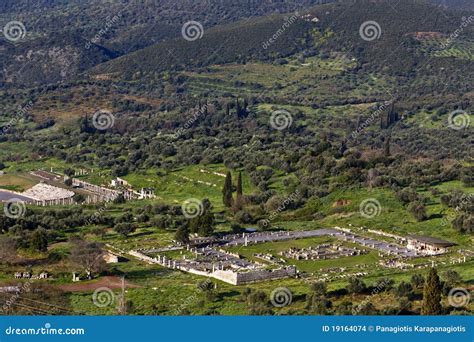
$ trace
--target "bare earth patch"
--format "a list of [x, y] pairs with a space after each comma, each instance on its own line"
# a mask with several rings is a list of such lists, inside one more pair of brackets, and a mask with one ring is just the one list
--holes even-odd
[[[67, 292], [90, 292], [94, 291], [99, 288], [104, 287], [111, 289], [122, 289], [122, 278], [115, 276], [106, 276], [96, 280], [95, 280], [64, 285], [58, 285], [57, 288]], [[139, 288], [140, 286], [132, 284], [125, 280], [125, 288]]]
[[335, 207], [340, 207], [349, 205], [353, 202], [350, 200], [342, 199], [338, 199], [337, 201], [332, 204], [333, 209]]

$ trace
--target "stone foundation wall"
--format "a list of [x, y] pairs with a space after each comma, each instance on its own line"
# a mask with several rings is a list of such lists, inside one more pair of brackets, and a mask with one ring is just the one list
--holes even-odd
[[[296, 276], [296, 267], [289, 267], [275, 270], [257, 270], [239, 273], [234, 271], [228, 270], [219, 270], [212, 273], [207, 274], [207, 276], [223, 281], [230, 284], [236, 285], [240, 285], [257, 282], [269, 280], [279, 279]], [[190, 270], [188, 271], [195, 274], [199, 274]]]
[[296, 276], [296, 268], [292, 266], [274, 270], [255, 270], [239, 272], [231, 270], [217, 270], [213, 272], [208, 272], [190, 267], [171, 259], [163, 260], [165, 258], [152, 258], [140, 252], [131, 250], [127, 253], [141, 260], [151, 264], [159, 264], [166, 267], [176, 269], [197, 275], [214, 278], [233, 285], [239, 285], [256, 282], [277, 279], [279, 279]]
[[238, 273], [231, 271], [219, 270], [209, 274], [209, 276], [227, 283], [235, 285], [239, 285], [238, 280]]
[[280, 279], [290, 277], [296, 276], [296, 267], [286, 267], [288, 268], [283, 268], [275, 270], [260, 270], [241, 273], [237, 273], [237, 281], [236, 285], [238, 285], [256, 282], [268, 280]]

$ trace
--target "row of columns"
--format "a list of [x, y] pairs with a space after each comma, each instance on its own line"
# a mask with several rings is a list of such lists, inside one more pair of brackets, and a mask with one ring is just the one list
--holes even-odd
[[75, 203], [72, 197], [68, 198], [59, 199], [47, 200], [34, 200], [33, 203], [34, 205], [41, 206], [61, 205], [71, 205]]

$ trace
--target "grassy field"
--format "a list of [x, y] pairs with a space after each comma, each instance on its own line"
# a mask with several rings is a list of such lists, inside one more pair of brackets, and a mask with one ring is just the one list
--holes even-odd
[[26, 143], [21, 142], [17, 143], [9, 143], [5, 142], [0, 144], [0, 159], [9, 161], [5, 163], [7, 167], [4, 171], [15, 174], [27, 173], [34, 170], [41, 169], [49, 170], [52, 168], [56, 170], [61, 170], [61, 171], [70, 166], [64, 161], [54, 158], [48, 158], [42, 157], [36, 154], [31, 150], [31, 146]]
[[[358, 265], [368, 266], [376, 263], [378, 259], [376, 251], [368, 250], [368, 254], [358, 255], [360, 256], [343, 257], [335, 259], [319, 260], [297, 260], [280, 256], [279, 253], [287, 250], [291, 248], [304, 248], [313, 247], [325, 243], [333, 243], [339, 240], [328, 237], [319, 237], [313, 238], [297, 240], [266, 243], [252, 245], [245, 247], [235, 247], [227, 249], [231, 252], [238, 253], [248, 259], [260, 262], [262, 262], [262, 259], [255, 257], [254, 254], [271, 254], [278, 259], [284, 259], [288, 265], [295, 265], [298, 270], [310, 273], [319, 273], [322, 269], [339, 267], [352, 268]], [[365, 249], [357, 245], [349, 244], [344, 244], [345, 246]]]
[[297, 55], [286, 59], [285, 63], [279, 64], [249, 63], [242, 65], [229, 64], [225, 65], [216, 65], [206, 68], [206, 72], [187, 72], [183, 74], [189, 78], [187, 85], [192, 94], [202, 94], [211, 91], [215, 94], [233, 94], [241, 96], [250, 95], [263, 92], [268, 95], [309, 94], [317, 94], [319, 100], [352, 97], [356, 98], [374, 93], [379, 93], [381, 89], [390, 89], [390, 77], [382, 77], [368, 73], [364, 79], [354, 79], [345, 75], [345, 71], [354, 68], [356, 61], [340, 54], [325, 58], [318, 56], [304, 58]]
[[30, 175], [26, 174], [5, 174], [0, 176], [0, 188], [20, 192], [22, 192], [33, 186], [38, 183]]
[[[437, 196], [431, 196], [427, 207], [428, 220], [419, 222], [408, 212], [406, 207], [396, 199], [392, 191], [378, 188], [371, 191], [364, 189], [355, 189], [335, 191], [322, 200], [314, 200], [309, 202], [304, 209], [281, 216], [290, 221], [293, 216], [304, 216], [319, 212], [325, 215], [324, 219], [318, 222], [318, 225], [329, 227], [337, 226], [348, 227], [364, 227], [381, 230], [395, 234], [402, 235], [412, 234], [434, 236], [464, 245], [469, 244], [471, 240], [469, 236], [461, 234], [453, 230], [450, 225], [444, 224], [443, 217], [450, 211], [440, 203], [440, 196], [449, 190], [460, 189], [460, 184], [455, 182], [450, 184], [439, 185], [439, 189], [443, 192]], [[370, 200], [377, 205], [377, 215], [366, 217], [360, 213], [360, 205], [366, 200]], [[339, 200], [346, 200], [349, 204], [335, 208], [334, 203]], [[473, 192], [473, 188], [462, 188], [466, 193]], [[420, 193], [426, 195], [426, 191], [420, 189]]]
[[[427, 39], [422, 41], [420, 48], [420, 52], [427, 54], [437, 57], [446, 58], [454, 58], [468, 60], [474, 60], [474, 42], [465, 40], [457, 40], [445, 41], [437, 39]], [[445, 43], [449, 43], [447, 47], [443, 47]]]
[[[205, 166], [198, 165], [185, 168], [173, 170], [173, 172], [168, 173], [163, 176], [159, 176], [148, 173], [143, 175], [132, 175], [123, 177], [135, 187], [153, 187], [156, 193], [164, 202], [177, 204], [181, 203], [190, 198], [194, 198], [201, 199], [208, 198], [217, 210], [223, 209], [222, 198], [222, 190], [225, 178], [222, 174], [226, 175], [227, 169], [222, 165], [207, 165]], [[255, 189], [251, 184], [248, 175], [244, 172], [243, 175], [243, 188], [245, 193], [252, 193]], [[236, 183], [238, 174], [234, 172], [233, 177], [234, 184]]]

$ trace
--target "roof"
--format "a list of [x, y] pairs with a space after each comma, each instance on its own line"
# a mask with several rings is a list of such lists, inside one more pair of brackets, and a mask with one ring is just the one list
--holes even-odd
[[415, 241], [428, 244], [443, 247], [450, 247], [455, 245], [457, 244], [448, 241], [432, 237], [426, 236], [421, 236], [411, 235], [407, 237], [410, 240], [415, 240]]

